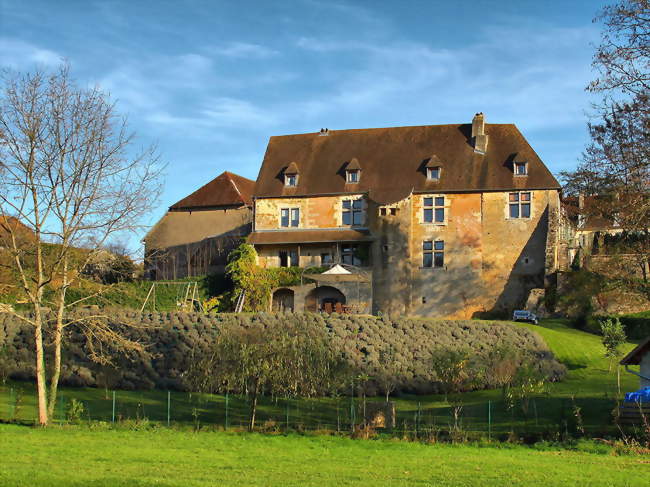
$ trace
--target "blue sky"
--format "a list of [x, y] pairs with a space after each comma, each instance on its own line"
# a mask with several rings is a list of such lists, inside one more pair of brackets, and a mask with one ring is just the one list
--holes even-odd
[[365, 1], [320, 0], [270, 1], [50, 1], [0, 0], [0, 66], [21, 70], [53, 66], [63, 57], [70, 62], [74, 77], [82, 84], [98, 84], [115, 98], [119, 112], [125, 113], [143, 145], [156, 141], [163, 159], [168, 165], [166, 186], [159, 210], [150, 216], [154, 223], [166, 208], [226, 169], [255, 180], [270, 135], [318, 131], [322, 127], [334, 129], [469, 122], [476, 111], [484, 111], [487, 123], [515, 123], [554, 173], [574, 166], [587, 141], [586, 126], [590, 97], [583, 89], [593, 76], [590, 64], [601, 26], [591, 21], [602, 2], [593, 0], [551, 1]]

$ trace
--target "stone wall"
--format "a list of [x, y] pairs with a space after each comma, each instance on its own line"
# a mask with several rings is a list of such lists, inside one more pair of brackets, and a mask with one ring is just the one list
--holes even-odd
[[363, 197], [360, 195], [330, 196], [303, 198], [265, 198], [255, 200], [255, 230], [275, 230], [280, 229], [280, 210], [284, 208], [300, 208], [300, 219], [298, 228], [310, 229], [327, 228], [337, 228], [342, 226], [341, 216], [342, 200], [347, 199], [353, 199]]
[[[279, 290], [289, 290], [294, 293], [293, 296], [294, 312], [317, 312], [320, 306], [316, 299], [318, 296], [335, 297], [340, 291], [345, 297], [345, 304], [352, 307], [352, 314], [372, 314], [373, 290], [372, 281], [367, 283], [361, 282], [343, 282], [318, 284], [306, 278], [304, 285], [277, 288], [273, 290], [272, 295]], [[271, 307], [273, 307], [273, 298], [271, 301]], [[329, 293], [330, 289], [335, 292]]]
[[[375, 239], [371, 246], [370, 265], [372, 269], [372, 312], [456, 318], [469, 318], [488, 312], [508, 313], [513, 309], [524, 305], [531, 289], [544, 287], [557, 268], [558, 257], [559, 193], [555, 190], [531, 191], [531, 218], [511, 219], [508, 212], [509, 192], [462, 193], [438, 195], [434, 193], [411, 195], [400, 201], [385, 206], [367, 200], [365, 222]], [[257, 200], [256, 229], [278, 229], [280, 207], [301, 207], [301, 228], [335, 228], [340, 226], [342, 196], [282, 199]], [[336, 244], [335, 245], [258, 246], [261, 266], [278, 266], [278, 251], [285, 248], [300, 249], [300, 266], [320, 265], [320, 252], [335, 251]], [[445, 196], [445, 220], [439, 224], [423, 222], [423, 205], [424, 197]], [[444, 240], [444, 266], [439, 268], [423, 268], [423, 241]]]

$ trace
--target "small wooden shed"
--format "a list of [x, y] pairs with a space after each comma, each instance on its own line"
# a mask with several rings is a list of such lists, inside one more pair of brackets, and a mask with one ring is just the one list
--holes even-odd
[[[640, 379], [640, 388], [646, 387], [650, 387], [650, 337], [648, 337], [640, 344], [621, 360], [620, 364], [625, 366], [626, 371], [638, 376]], [[639, 365], [639, 372], [634, 371], [628, 367], [634, 365]]]

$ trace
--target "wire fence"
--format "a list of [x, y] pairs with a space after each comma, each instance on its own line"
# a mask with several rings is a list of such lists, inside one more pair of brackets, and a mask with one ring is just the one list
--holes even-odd
[[[459, 399], [448, 401], [424, 402], [413, 398], [392, 400], [387, 404], [383, 398], [369, 398], [343, 396], [332, 398], [300, 398], [266, 397], [260, 398], [255, 421], [256, 428], [263, 431], [305, 431], [324, 430], [340, 432], [353, 432], [368, 424], [377, 424], [369, 412], [383, 411], [384, 421], [377, 430], [397, 436], [473, 433], [488, 438], [497, 437], [514, 432], [521, 434], [540, 434], [565, 436], [607, 432], [613, 430], [612, 411], [617, 405], [611, 398], [600, 401], [567, 398], [531, 397], [523, 404], [498, 400], [464, 403]], [[250, 401], [246, 396], [200, 394], [172, 391], [121, 391], [90, 389], [64, 389], [59, 392], [52, 420], [56, 423], [100, 422], [118, 424], [138, 422], [154, 423], [164, 426], [191, 426], [195, 428], [244, 429], [249, 427], [251, 407]], [[36, 421], [37, 411], [34, 392], [15, 385], [0, 386], [0, 421], [29, 422]]]

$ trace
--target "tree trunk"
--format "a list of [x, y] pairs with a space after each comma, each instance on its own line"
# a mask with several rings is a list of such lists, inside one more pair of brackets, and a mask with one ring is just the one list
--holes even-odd
[[45, 362], [43, 342], [42, 317], [40, 309], [37, 309], [35, 319], [35, 334], [36, 366], [37, 391], [38, 403], [38, 415], [39, 425], [46, 426], [48, 422], [47, 403], [46, 385]]
[[50, 420], [54, 418], [54, 415], [61, 369], [62, 342], [63, 326], [65, 307], [65, 296], [68, 283], [67, 274], [67, 262], [64, 260], [62, 273], [63, 279], [58, 298], [57, 314], [53, 340], [54, 350], [54, 362], [52, 366], [52, 373], [50, 381], [50, 385], [48, 409], [48, 416]]
[[253, 431], [255, 424], [256, 412], [258, 396], [258, 383], [256, 380], [252, 392], [251, 405], [250, 416], [249, 431]]

